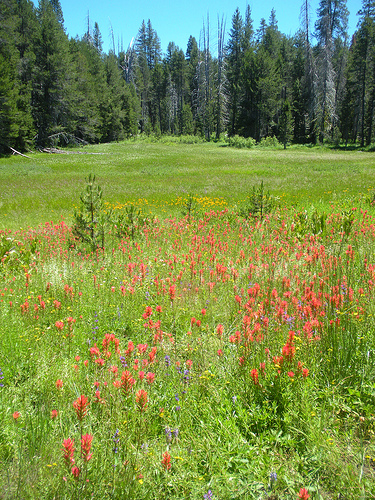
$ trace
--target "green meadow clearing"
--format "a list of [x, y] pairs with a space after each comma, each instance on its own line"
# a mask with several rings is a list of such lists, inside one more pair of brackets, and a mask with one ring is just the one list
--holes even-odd
[[373, 174], [374, 161], [371, 153], [359, 151], [341, 151], [324, 148], [293, 147], [286, 150], [261, 148], [248, 150], [225, 147], [224, 143], [184, 144], [164, 144], [128, 141], [117, 144], [104, 144], [84, 147], [81, 151], [88, 154], [75, 154], [63, 155], [36, 153], [29, 155], [31, 159], [14, 156], [0, 160], [0, 182], [2, 187], [0, 213], [3, 226], [14, 229], [20, 226], [35, 225], [62, 216], [68, 219], [72, 214], [72, 207], [77, 204], [88, 173], [95, 174], [103, 190], [105, 201], [113, 205], [134, 202], [141, 206], [143, 198], [158, 213], [169, 215], [178, 199], [190, 193], [199, 197], [220, 198], [230, 207], [245, 199], [252, 187], [263, 180], [266, 189], [286, 203], [301, 207], [326, 205], [332, 202], [354, 203], [370, 194], [375, 185]]
[[[183, 144], [130, 141], [92, 146], [62, 154], [29, 153], [30, 158], [15, 156], [0, 159], [0, 320], [0, 499], [148, 499], [361, 500], [375, 498], [375, 258], [374, 155], [363, 151], [309, 147], [233, 149], [221, 143]], [[103, 206], [86, 182], [92, 173], [103, 191]], [[263, 181], [265, 191], [261, 199], [252, 197]], [[93, 210], [85, 219], [90, 192]]]

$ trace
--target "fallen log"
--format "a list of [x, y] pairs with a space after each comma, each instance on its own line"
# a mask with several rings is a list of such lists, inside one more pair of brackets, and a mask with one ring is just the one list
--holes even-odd
[[17, 154], [21, 156], [26, 158], [30, 159], [32, 158], [28, 156], [21, 153], [13, 148], [9, 146], [10, 150], [14, 153], [12, 154]]
[[42, 152], [50, 154], [77, 154], [96, 155], [104, 155], [108, 153], [94, 153], [78, 151], [68, 151], [56, 148], [43, 148], [38, 150], [41, 152]]

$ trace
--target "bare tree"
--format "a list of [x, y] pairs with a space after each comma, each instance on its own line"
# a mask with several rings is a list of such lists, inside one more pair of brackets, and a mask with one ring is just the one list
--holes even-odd
[[225, 33], [225, 22], [222, 17], [221, 23], [218, 17], [218, 59], [216, 100], [216, 139], [219, 139], [225, 123], [226, 119], [226, 96], [224, 91], [225, 87], [225, 45], [224, 41]]

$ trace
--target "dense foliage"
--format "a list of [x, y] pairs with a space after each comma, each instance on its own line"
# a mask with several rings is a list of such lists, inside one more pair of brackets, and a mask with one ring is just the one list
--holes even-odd
[[[279, 31], [274, 10], [267, 23], [263, 18], [258, 29], [254, 30], [250, 7], [246, 9], [244, 18], [236, 9], [228, 34], [224, 22], [219, 22], [216, 34], [210, 33], [208, 19], [198, 39], [190, 35], [185, 52], [171, 41], [165, 54], [161, 53], [160, 39], [150, 21], [142, 23], [135, 41], [128, 49], [103, 53], [99, 25], [94, 23], [81, 38], [69, 39], [64, 30], [63, 14], [58, 0], [40, 0], [38, 8], [29, 0], [0, 0], [0, 154], [9, 153], [11, 147], [24, 151], [30, 145], [42, 147], [81, 141], [90, 143], [116, 141], [140, 133], [155, 134], [199, 135], [209, 140], [224, 133], [251, 138], [258, 142], [264, 137], [275, 137], [286, 146], [287, 142], [306, 143], [329, 141], [359, 142], [362, 146], [372, 144], [374, 133], [375, 68], [374, 58], [375, 42], [375, 8], [373, 0], [363, 0], [357, 30], [350, 41], [347, 32], [348, 13], [345, 0], [320, 0], [315, 27], [310, 26], [308, 1], [303, 1], [301, 29], [293, 36], [286, 36]], [[213, 44], [218, 48], [215, 56], [211, 50]], [[312, 30], [315, 37], [316, 45], [312, 45]]]

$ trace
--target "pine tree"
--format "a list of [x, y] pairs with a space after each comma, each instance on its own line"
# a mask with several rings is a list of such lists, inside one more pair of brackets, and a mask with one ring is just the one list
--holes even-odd
[[281, 34], [277, 28], [277, 23], [274, 21], [272, 26], [267, 26], [259, 48], [256, 53], [257, 67], [258, 74], [257, 83], [258, 90], [257, 101], [257, 105], [259, 110], [257, 131], [256, 138], [259, 141], [261, 137], [274, 136], [277, 131], [277, 123], [280, 106], [283, 80], [280, 52], [282, 44], [282, 39]]
[[168, 45], [166, 62], [171, 78], [171, 83], [173, 86], [177, 101], [176, 114], [176, 125], [175, 132], [180, 134], [182, 133], [183, 125], [182, 117], [185, 100], [188, 88], [187, 78], [187, 65], [184, 52], [172, 43]]
[[241, 70], [243, 63], [243, 55], [244, 29], [243, 20], [238, 8], [237, 8], [232, 18], [232, 27], [229, 34], [229, 39], [226, 48], [227, 87], [228, 99], [229, 125], [229, 134], [234, 135], [238, 129], [238, 119], [240, 111], [241, 91]]
[[293, 134], [293, 130], [292, 115], [291, 106], [289, 100], [285, 97], [282, 107], [281, 111], [281, 115], [279, 121], [279, 136], [280, 142], [282, 142], [284, 146], [285, 150], [288, 142], [292, 139]]
[[102, 52], [102, 45], [103, 45], [101, 32], [100, 31], [99, 26], [97, 22], [96, 21], [94, 25], [93, 38], [93, 42], [96, 49], [99, 53], [100, 55]]
[[39, 25], [37, 29], [35, 49], [36, 60], [33, 75], [33, 88], [32, 95], [33, 115], [37, 132], [37, 145], [42, 146], [48, 145], [53, 138], [58, 138], [60, 133], [67, 131], [67, 120], [69, 116], [70, 89], [67, 80], [69, 63], [68, 46], [68, 40], [61, 23], [61, 18], [56, 13], [58, 1], [54, 6], [47, 0], [40, 0], [37, 13]]
[[151, 103], [151, 78], [152, 70], [161, 59], [160, 41], [155, 30], [153, 28], [149, 19], [146, 26], [144, 19], [136, 37], [135, 49], [137, 57], [137, 63], [135, 73], [136, 75], [135, 80], [137, 91], [141, 104], [141, 111], [142, 115], [140, 123], [141, 127], [141, 132], [151, 132], [151, 123], [150, 119]]
[[31, 70], [34, 59], [33, 48], [33, 29], [35, 25], [35, 16], [32, 3], [27, 0], [0, 0], [0, 7], [0, 128], [1, 132], [0, 143], [0, 154], [8, 153], [10, 147], [23, 151], [30, 145], [34, 134], [30, 103], [31, 95]]
[[13, 146], [17, 135], [17, 126], [14, 120], [17, 108], [17, 85], [16, 74], [14, 70], [18, 63], [19, 59], [19, 55], [16, 50], [13, 42], [15, 38], [16, 25], [15, 8], [15, 2], [11, 0], [2, 0], [0, 4], [1, 5], [0, 14], [0, 128], [1, 132], [0, 141], [0, 154], [5, 154], [10, 152], [9, 147]]
[[189, 92], [190, 99], [189, 103], [193, 117], [194, 131], [196, 130], [196, 123], [198, 116], [198, 78], [199, 70], [198, 72], [199, 52], [198, 43], [194, 37], [190, 36], [188, 41], [186, 53], [187, 69], [187, 77]]

